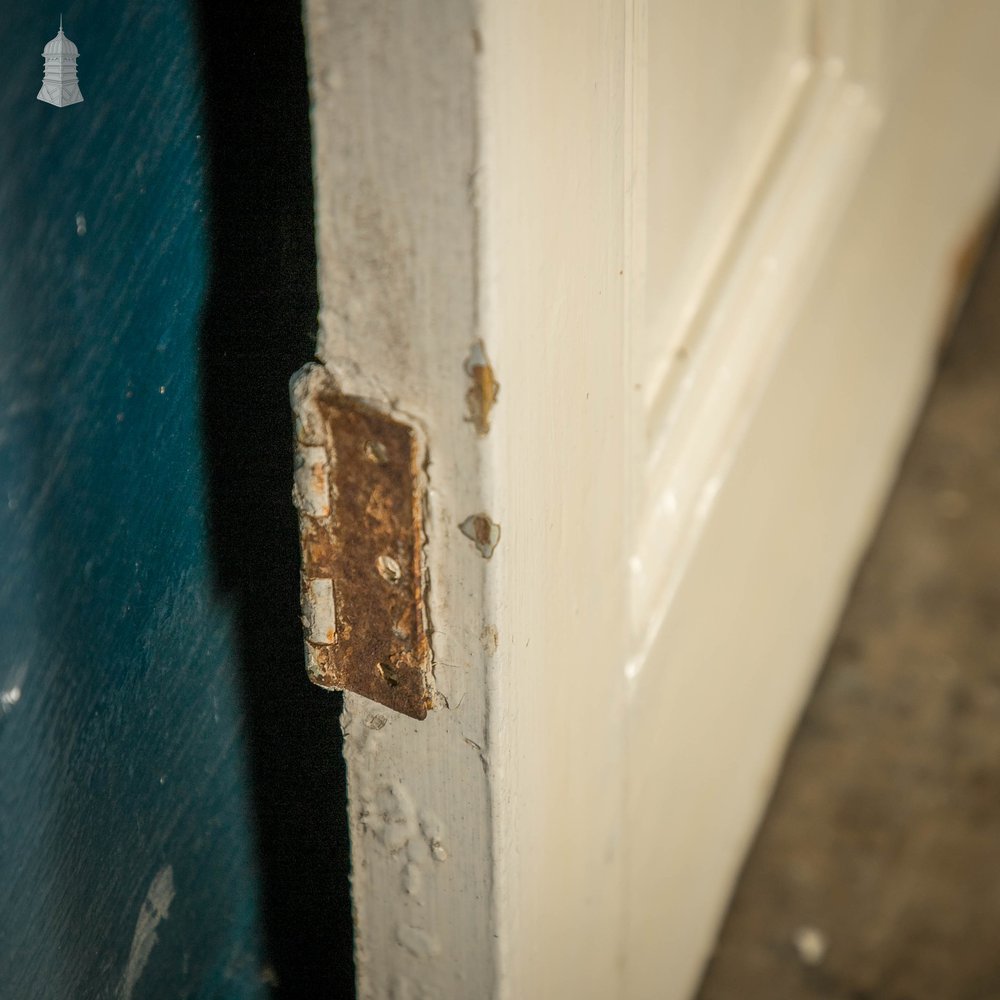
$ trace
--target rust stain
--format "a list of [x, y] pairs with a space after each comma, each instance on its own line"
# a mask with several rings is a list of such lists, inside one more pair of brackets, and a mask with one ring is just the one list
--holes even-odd
[[492, 521], [485, 513], [468, 516], [458, 527], [464, 535], [473, 541], [483, 558], [490, 559], [500, 539], [500, 526]]
[[355, 398], [343, 395], [322, 365], [307, 365], [292, 379], [291, 392], [296, 415], [296, 453], [313, 459], [319, 446], [327, 457], [322, 473], [296, 479], [294, 498], [299, 514], [302, 561], [302, 598], [308, 676], [320, 687], [353, 691], [413, 718], [424, 719], [432, 703], [429, 675], [431, 661], [424, 602], [422, 448], [411, 426]]
[[472, 381], [466, 395], [468, 414], [467, 418], [475, 427], [478, 434], [484, 437], [490, 430], [490, 414], [498, 398], [500, 386], [496, 379], [492, 368], [485, 353], [484, 345], [481, 340], [474, 343], [463, 368]]

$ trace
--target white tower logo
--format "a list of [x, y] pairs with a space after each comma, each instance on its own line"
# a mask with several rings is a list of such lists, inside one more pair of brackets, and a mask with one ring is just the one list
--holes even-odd
[[58, 107], [62, 107], [82, 102], [83, 98], [78, 85], [76, 63], [79, 53], [76, 45], [64, 35], [61, 16], [58, 35], [46, 44], [43, 51], [44, 65], [44, 75], [42, 87], [37, 96], [38, 100], [46, 102]]

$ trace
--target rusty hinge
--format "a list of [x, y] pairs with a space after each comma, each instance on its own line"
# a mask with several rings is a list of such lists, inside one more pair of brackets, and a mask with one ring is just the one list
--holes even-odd
[[299, 513], [302, 560], [302, 605], [308, 675], [319, 686], [356, 692], [411, 717], [423, 719], [432, 703], [429, 680], [431, 658], [427, 635], [423, 559], [423, 446], [412, 426], [355, 397], [343, 395], [323, 365], [309, 363], [292, 377], [290, 388], [296, 419], [294, 501]]

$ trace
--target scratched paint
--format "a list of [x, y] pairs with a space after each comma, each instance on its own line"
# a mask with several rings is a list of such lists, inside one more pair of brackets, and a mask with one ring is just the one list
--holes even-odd
[[[398, 860], [400, 889], [409, 897], [420, 900], [428, 875], [448, 860], [447, 833], [444, 823], [434, 811], [426, 806], [419, 809], [410, 790], [404, 782], [396, 780], [372, 784], [366, 781], [359, 785], [356, 792], [359, 825], [363, 832], [374, 839], [381, 849]], [[368, 716], [355, 741], [348, 739], [350, 751], [370, 761], [377, 758], [381, 744], [379, 731], [386, 724], [383, 716]], [[351, 735], [351, 719], [347, 717], [345, 729]]]
[[170, 907], [176, 895], [173, 868], [169, 863], [157, 873], [151, 883], [138, 915], [128, 960], [118, 992], [119, 1000], [131, 1000], [133, 992], [145, 969], [151, 953], [158, 940], [157, 929], [162, 921], [168, 919]]

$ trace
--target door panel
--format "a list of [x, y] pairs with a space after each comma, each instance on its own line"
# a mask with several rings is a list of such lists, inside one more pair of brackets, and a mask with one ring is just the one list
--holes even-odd
[[738, 4], [723, 0], [694, 4], [676, 0], [649, 0], [648, 9], [647, 59], [648, 63], [648, 122], [646, 335], [639, 334], [641, 348], [636, 355], [642, 370], [656, 369], [684, 342], [686, 330], [696, 319], [700, 302], [749, 208], [797, 102], [811, 61], [809, 6], [806, 0], [766, 0], [762, 3]]
[[[742, 857], [869, 532], [931, 371], [936, 344], [954, 294], [955, 262], [991, 207], [1000, 163], [1000, 129], [984, 126], [1000, 75], [994, 57], [1000, 26], [997, 8], [968, 4], [900, 9], [893, 5], [824, 10], [832, 52], [819, 61], [817, 84], [786, 146], [790, 158], [801, 152], [800, 177], [773, 172], [780, 203], [760, 244], [752, 237], [736, 245], [737, 264], [707, 308], [706, 336], [683, 363], [698, 368], [715, 335], [726, 348], [705, 365], [686, 402], [683, 376], [670, 405], [693, 413], [671, 461], [647, 466], [647, 504], [690, 483], [691, 515], [675, 510], [681, 537], [659, 551], [648, 520], [632, 567], [646, 559], [674, 561], [670, 571], [638, 596], [637, 649], [631, 661], [627, 741], [629, 860], [627, 996], [684, 998], [693, 989]], [[804, 224], [809, 237], [790, 254], [780, 248]], [[708, 389], [715, 409], [699, 409], [698, 392]], [[741, 265], [759, 268], [741, 289]], [[730, 406], [733, 420], [723, 428], [718, 410]], [[766, 190], [755, 207], [768, 212]], [[774, 280], [774, 298], [761, 292]]]

